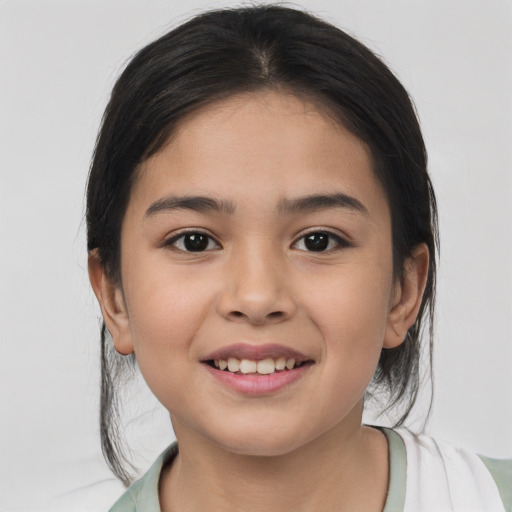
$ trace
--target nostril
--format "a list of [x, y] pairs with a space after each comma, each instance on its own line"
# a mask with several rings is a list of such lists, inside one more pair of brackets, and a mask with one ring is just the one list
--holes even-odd
[[229, 317], [233, 320], [248, 320], [255, 323], [264, 323], [270, 321], [280, 321], [287, 315], [282, 311], [273, 311], [265, 315], [260, 317], [256, 314], [250, 315], [238, 310], [234, 310], [229, 313]]

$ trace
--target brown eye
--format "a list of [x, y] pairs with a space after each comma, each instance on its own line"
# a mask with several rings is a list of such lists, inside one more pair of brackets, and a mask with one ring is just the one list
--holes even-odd
[[329, 244], [329, 236], [324, 233], [312, 233], [314, 234], [307, 235], [304, 239], [304, 244], [306, 248], [310, 251], [323, 251], [327, 249]]
[[295, 248], [303, 251], [314, 252], [324, 252], [338, 248], [350, 246], [347, 242], [340, 237], [329, 232], [321, 231], [314, 232], [310, 232], [299, 239], [294, 245]]
[[208, 246], [209, 240], [207, 236], [197, 233], [199, 234], [191, 234], [183, 236], [183, 242], [184, 246], [187, 251], [197, 252], [206, 250]]
[[210, 236], [202, 232], [186, 232], [174, 237], [165, 244], [167, 246], [172, 246], [179, 250], [186, 252], [202, 252], [221, 248], [219, 244]]

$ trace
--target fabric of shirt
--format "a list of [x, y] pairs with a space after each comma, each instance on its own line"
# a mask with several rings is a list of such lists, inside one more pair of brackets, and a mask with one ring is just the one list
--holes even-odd
[[506, 512], [497, 484], [482, 459], [470, 452], [436, 440], [424, 434], [416, 435], [401, 428], [398, 432], [405, 445], [407, 467], [406, 476], [406, 491], [404, 512], [415, 512], [422, 510], [441, 512]]
[[[500, 460], [477, 456], [471, 453], [437, 441], [426, 435], [415, 435], [404, 429], [379, 428], [387, 437], [389, 449], [389, 480], [387, 497], [383, 512], [512, 512], [512, 460]], [[112, 512], [161, 512], [159, 501], [159, 481], [162, 468], [172, 463], [178, 452], [178, 447], [175, 442], [161, 454], [145, 475], [128, 489], [109, 511]], [[461, 507], [466, 507], [467, 498], [481, 500], [467, 509]], [[418, 503], [428, 503], [427, 508], [418, 509]]]

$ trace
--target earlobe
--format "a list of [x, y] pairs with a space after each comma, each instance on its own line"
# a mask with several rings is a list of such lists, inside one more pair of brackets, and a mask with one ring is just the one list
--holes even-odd
[[96, 250], [89, 252], [88, 261], [89, 279], [92, 287], [100, 306], [105, 323], [112, 337], [115, 349], [121, 354], [126, 355], [131, 354], [134, 350], [131, 334], [129, 319], [121, 289], [118, 285], [114, 284], [107, 274]]
[[391, 304], [383, 347], [386, 348], [394, 348], [398, 346], [405, 340], [408, 330], [414, 323], [417, 317], [422, 301], [428, 277], [429, 263], [429, 252], [426, 244], [420, 244], [413, 249], [411, 256], [405, 261], [402, 279], [396, 283], [394, 292]]

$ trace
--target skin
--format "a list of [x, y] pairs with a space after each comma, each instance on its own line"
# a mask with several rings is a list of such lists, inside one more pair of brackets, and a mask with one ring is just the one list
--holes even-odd
[[[401, 343], [417, 315], [427, 276], [428, 250], [422, 245], [415, 248], [401, 282], [393, 276], [390, 211], [385, 193], [372, 170], [371, 156], [363, 143], [310, 102], [282, 92], [262, 92], [235, 96], [210, 105], [183, 120], [165, 147], [140, 166], [123, 222], [121, 237], [121, 284], [110, 282], [94, 252], [89, 261], [91, 281], [117, 350], [125, 355], [135, 351], [141, 372], [152, 391], [169, 411], [181, 450], [176, 462], [162, 473], [160, 501], [163, 511], [236, 510], [383, 510], [388, 483], [388, 452], [383, 433], [361, 425], [363, 397], [383, 347], [394, 347]], [[254, 345], [275, 343], [301, 351], [312, 363], [298, 380], [274, 393], [248, 396], [229, 388], [210, 375], [202, 361], [210, 352], [240, 341]], [[355, 199], [363, 207], [335, 206], [284, 212], [277, 208], [286, 200], [336, 193]], [[224, 201], [230, 208], [218, 211], [197, 211], [187, 208], [150, 208], [169, 197], [193, 195]], [[187, 252], [179, 236], [185, 230], [200, 231], [212, 238], [203, 252]], [[319, 231], [332, 233], [327, 251], [310, 251], [303, 236]]]

